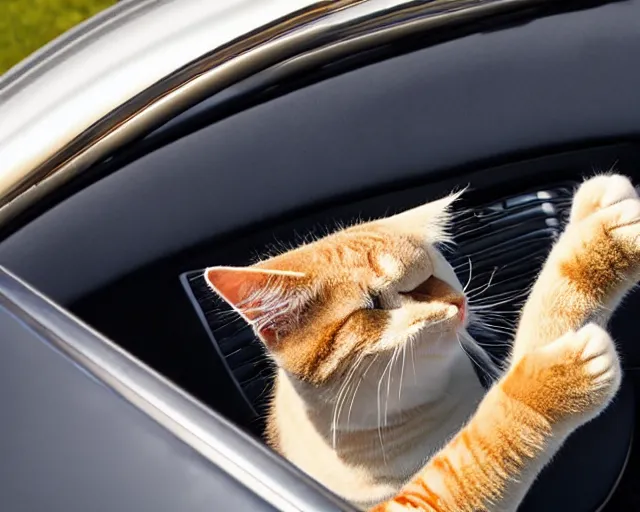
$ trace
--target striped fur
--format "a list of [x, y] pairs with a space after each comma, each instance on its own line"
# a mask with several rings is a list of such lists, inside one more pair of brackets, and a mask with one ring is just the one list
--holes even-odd
[[349, 228], [246, 269], [213, 267], [205, 273], [210, 286], [252, 324], [279, 366], [267, 433], [271, 446], [299, 467], [360, 508], [381, 512], [414, 510], [435, 511], [515, 510], [537, 475], [572, 431], [601, 412], [614, 396], [620, 384], [620, 367], [614, 344], [602, 327], [627, 290], [638, 280], [640, 268], [640, 200], [627, 178], [614, 175], [596, 177], [582, 184], [574, 199], [570, 224], [553, 249], [524, 307], [509, 367], [485, 396], [458, 338], [466, 337], [467, 305], [462, 286], [434, 245], [446, 239], [447, 210], [455, 195], [388, 218]]

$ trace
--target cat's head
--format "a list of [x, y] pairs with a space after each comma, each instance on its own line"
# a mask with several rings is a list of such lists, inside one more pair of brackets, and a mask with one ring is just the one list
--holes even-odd
[[394, 216], [343, 229], [324, 238], [248, 267], [210, 267], [204, 273], [210, 287], [248, 321], [281, 368], [301, 380], [314, 385], [319, 385], [346, 371], [356, 359], [374, 355], [397, 354], [397, 349], [409, 343], [424, 358], [437, 360], [438, 365], [458, 352], [456, 334], [466, 323], [466, 300], [459, 280], [435, 245], [447, 239], [446, 228], [449, 218], [449, 207], [459, 194], [455, 194]]

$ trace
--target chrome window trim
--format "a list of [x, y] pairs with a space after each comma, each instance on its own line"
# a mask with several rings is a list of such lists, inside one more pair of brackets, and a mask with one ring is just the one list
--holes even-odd
[[[118, 135], [130, 133], [134, 138], [148, 117], [154, 118], [164, 112], [167, 101], [179, 109], [201, 82], [201, 75], [211, 68], [223, 81], [235, 73], [244, 73], [247, 61], [262, 62], [265, 45], [283, 51], [273, 41], [301, 26], [362, 0], [260, 0], [229, 0], [202, 3], [196, 0], [159, 0], [155, 9], [126, 20], [100, 36], [84, 42], [86, 47], [70, 53], [50, 70], [31, 80], [24, 88], [0, 90], [0, 204], [5, 204], [25, 190], [58, 170], [62, 163], [71, 164], [75, 171], [86, 167], [86, 161], [75, 162], [74, 157], [100, 142], [99, 147], [116, 145], [130, 139]], [[181, 88], [189, 84], [188, 93]], [[90, 154], [103, 154], [94, 150]]]
[[226, 420], [203, 405], [45, 297], [5, 269], [0, 266], [0, 306], [5, 308], [39, 334], [44, 342], [74, 362], [77, 366], [147, 415], [261, 498], [283, 512], [305, 512], [349, 511], [354, 509], [286, 462], [269, 451], [264, 445], [245, 434]]
[[[49, 192], [107, 156], [116, 148], [150, 131], [201, 100], [269, 67], [286, 63], [284, 71], [321, 59], [332, 58], [418, 32], [455, 23], [466, 22], [555, 2], [548, 0], [442, 0], [422, 1], [400, 0], [350, 0], [315, 2], [296, 0], [297, 10], [293, 11], [289, 2], [289, 16], [259, 27], [243, 24], [236, 37], [147, 86], [139, 83], [141, 90], [120, 104], [102, 105], [102, 111], [109, 113], [92, 118], [92, 111], [68, 125], [55, 139], [46, 139], [44, 130], [51, 127], [52, 118], [43, 111], [43, 117], [22, 132], [11, 134], [3, 140], [0, 125], [0, 161], [3, 167], [0, 174], [0, 225], [6, 223]], [[76, 114], [82, 103], [75, 104], [69, 99], [71, 111]], [[242, 15], [248, 20], [250, 10], [246, 5]], [[0, 104], [0, 120], [4, 109]], [[275, 0], [271, 4], [283, 7]], [[216, 30], [212, 23], [207, 29]]]

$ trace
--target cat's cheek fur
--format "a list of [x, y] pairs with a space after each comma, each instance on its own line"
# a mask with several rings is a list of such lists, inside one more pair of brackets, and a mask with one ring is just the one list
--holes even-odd
[[393, 350], [407, 343], [413, 345], [420, 343], [431, 343], [434, 353], [442, 349], [441, 355], [452, 352], [443, 347], [433, 347], [444, 337], [451, 338], [457, 326], [456, 317], [458, 313], [458, 308], [454, 306], [438, 305], [431, 307], [419, 303], [410, 305], [390, 311], [388, 324], [380, 335], [379, 340], [372, 348], [376, 351], [381, 351]]

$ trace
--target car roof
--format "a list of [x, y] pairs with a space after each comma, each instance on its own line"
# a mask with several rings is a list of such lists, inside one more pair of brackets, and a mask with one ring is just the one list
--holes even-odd
[[41, 50], [9, 72], [0, 81], [0, 158], [3, 175], [18, 173], [38, 165], [48, 156], [115, 109], [155, 83], [206, 53], [222, 48], [229, 43], [294, 12], [321, 3], [310, 0], [220, 0], [213, 2], [194, 0], [129, 0], [115, 6], [83, 24]]
[[206, 97], [259, 71], [320, 47], [350, 49], [349, 43], [377, 38], [378, 43], [398, 36], [404, 30], [418, 30], [544, 4], [545, 0], [435, 0], [418, 4], [411, 0], [218, 0], [214, 2], [195, 0], [127, 0], [92, 18], [48, 45], [0, 78], [0, 225], [34, 199], [20, 197], [26, 190], [35, 198], [49, 190], [40, 183], [46, 180], [56, 186], [108, 155], [115, 148], [140, 136]]

